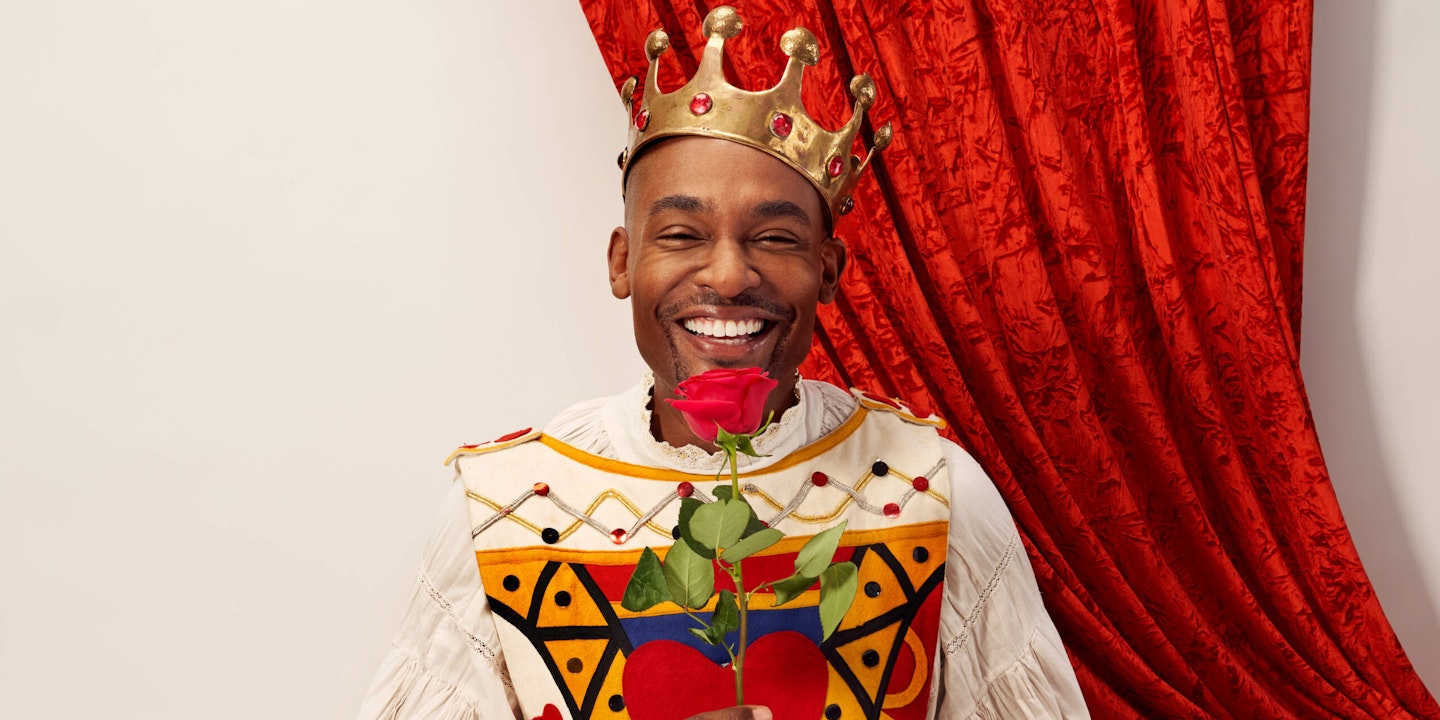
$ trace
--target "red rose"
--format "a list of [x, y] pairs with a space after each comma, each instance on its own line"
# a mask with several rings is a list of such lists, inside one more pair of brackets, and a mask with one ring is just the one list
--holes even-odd
[[714, 369], [689, 378], [678, 385], [675, 392], [684, 399], [665, 399], [674, 407], [680, 411], [694, 433], [709, 442], [714, 442], [721, 427], [731, 434], [751, 434], [761, 425], [766, 397], [779, 384], [758, 367], [740, 369]]

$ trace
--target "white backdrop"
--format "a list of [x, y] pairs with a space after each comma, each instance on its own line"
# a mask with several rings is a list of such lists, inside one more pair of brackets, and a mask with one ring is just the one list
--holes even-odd
[[[608, 297], [602, 260], [606, 236], [621, 214], [614, 158], [623, 144], [623, 114], [578, 7], [571, 3], [259, 1], [243, 4], [0, 0], [0, 718], [349, 718], [386, 647], [448, 473], [438, 463], [453, 446], [541, 423], [570, 401], [621, 390], [639, 374], [625, 305]], [[1437, 251], [1420, 218], [1436, 189], [1435, 98], [1415, 91], [1435, 63], [1440, 21], [1430, 0], [1396, 0], [1319, 9], [1304, 367], [1338, 490], [1384, 603], [1432, 685], [1440, 679], [1440, 536], [1431, 516], [1440, 506], [1426, 454], [1440, 392], [1426, 362], [1439, 348], [1430, 295]]]

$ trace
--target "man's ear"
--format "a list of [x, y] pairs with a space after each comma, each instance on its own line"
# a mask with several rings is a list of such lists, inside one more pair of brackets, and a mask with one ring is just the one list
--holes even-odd
[[819, 302], [827, 304], [833, 301], [838, 292], [841, 277], [848, 258], [848, 251], [843, 241], [838, 237], [828, 237], [823, 243], [821, 249], [821, 284], [819, 294]]
[[607, 261], [612, 295], [618, 299], [628, 298], [630, 294], [630, 288], [628, 272], [628, 233], [624, 227], [616, 227], [611, 234], [607, 254]]

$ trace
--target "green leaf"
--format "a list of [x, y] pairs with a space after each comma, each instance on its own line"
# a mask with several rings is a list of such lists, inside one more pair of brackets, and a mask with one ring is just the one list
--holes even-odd
[[812, 537], [800, 550], [795, 561], [796, 574], [816, 578], [830, 565], [848, 521], [847, 520]]
[[663, 568], [657, 554], [649, 547], [645, 547], [627, 586], [621, 601], [622, 607], [633, 612], [642, 612], [671, 598]]
[[706, 548], [695, 539], [690, 529], [690, 525], [694, 512], [705, 504], [695, 497], [682, 499], [679, 513], [678, 524], [680, 528], [681, 540], [690, 546], [690, 549], [706, 559], [712, 559], [716, 556], [713, 549]]
[[773, 545], [785, 536], [781, 531], [771, 528], [764, 528], [744, 538], [728, 548], [719, 556], [722, 560], [732, 564], [752, 555]]
[[686, 543], [680, 542], [674, 544], [667, 554], [663, 567], [666, 582], [671, 600], [677, 604], [687, 608], [699, 608], [705, 605], [714, 592], [714, 573], [711, 562], [697, 554]]
[[713, 493], [718, 500], [732, 500], [732, 489], [728, 484], [726, 485], [717, 486], [713, 491]]
[[739, 436], [736, 449], [738, 453], [742, 453], [749, 456], [758, 458], [763, 457], [770, 457], [767, 455], [760, 454], [754, 447], [752, 443], [752, 437], [747, 435]]
[[833, 633], [852, 604], [858, 584], [858, 570], [854, 563], [846, 561], [834, 564], [824, 570], [820, 576], [819, 614], [822, 626], [822, 642]]
[[714, 613], [711, 618], [711, 628], [718, 640], [722, 640], [725, 634], [738, 630], [740, 617], [735, 594], [729, 590], [721, 590]]
[[776, 582], [771, 586], [776, 598], [774, 605], [779, 606], [789, 602], [808, 590], [816, 582], [816, 578], [803, 576], [797, 574]]
[[718, 645], [718, 641], [712, 638], [710, 626], [704, 629], [693, 628], [687, 628], [689, 632], [708, 644], [713, 646]]
[[727, 548], [737, 542], [748, 525], [750, 510], [748, 504], [734, 500], [718, 500], [698, 508], [690, 519], [690, 529], [695, 541], [701, 545], [712, 550]]

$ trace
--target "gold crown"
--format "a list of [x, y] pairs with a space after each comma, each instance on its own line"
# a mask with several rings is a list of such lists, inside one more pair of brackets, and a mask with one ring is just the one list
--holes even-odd
[[804, 28], [796, 27], [782, 35], [779, 46], [789, 59], [778, 85], [768, 90], [753, 92], [742, 90], [726, 82], [722, 65], [724, 41], [739, 34], [743, 25], [736, 9], [722, 5], [709, 12], [701, 29], [708, 40], [695, 76], [679, 90], [663, 95], [658, 88], [659, 57], [669, 49], [669, 36], [657, 28], [646, 38], [645, 51], [649, 64], [641, 109], [635, 113], [633, 106], [637, 80], [631, 76], [621, 88], [621, 95], [631, 119], [628, 147], [619, 157], [623, 186], [633, 160], [643, 148], [663, 138], [694, 135], [726, 139], [759, 149], [791, 165], [813, 184], [827, 204], [832, 221], [853, 208], [852, 192], [872, 157], [890, 144], [893, 134], [889, 123], [875, 131], [873, 147], [863, 159], [851, 151], [866, 112], [876, 100], [876, 85], [866, 73], [853, 77], [849, 88], [856, 101], [850, 120], [836, 132], [824, 129], [807, 114], [800, 97], [803, 68], [816, 64], [820, 52], [815, 36]]

